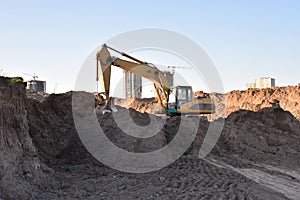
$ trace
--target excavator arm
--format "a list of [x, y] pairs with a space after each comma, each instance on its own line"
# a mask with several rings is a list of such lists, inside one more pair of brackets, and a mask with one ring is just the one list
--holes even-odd
[[[96, 81], [100, 80], [102, 87], [104, 91], [100, 93], [105, 96], [104, 97], [107, 101], [109, 98], [110, 81], [111, 71], [111, 64], [124, 70], [135, 74], [148, 79], [153, 82], [158, 100], [161, 105], [167, 110], [167, 101], [169, 94], [170, 90], [170, 86], [168, 81], [163, 72], [153, 65], [139, 60], [123, 52], [120, 52], [104, 44], [101, 49], [97, 52], [96, 59], [97, 59], [96, 76]], [[133, 61], [124, 60], [117, 57], [112, 57], [109, 52], [108, 49], [112, 50], [128, 58]], [[99, 66], [101, 66], [101, 78], [99, 78]]]
[[[203, 98], [193, 98], [192, 86], [178, 86], [171, 89], [168, 81], [164, 73], [152, 64], [145, 62], [139, 60], [123, 52], [120, 52], [104, 44], [101, 49], [97, 53], [96, 58], [97, 62], [96, 73], [96, 80], [101, 82], [101, 86], [102, 92], [99, 93], [101, 97], [102, 102], [107, 105], [105, 107], [110, 107], [109, 92], [110, 88], [111, 70], [111, 66], [113, 65], [127, 71], [148, 79], [153, 82], [158, 100], [159, 103], [165, 108], [167, 115], [196, 114], [210, 114], [214, 112], [214, 105], [211, 99], [207, 97]], [[121, 55], [128, 58], [130, 60], [124, 60], [120, 58], [111, 56], [109, 50], [115, 51]], [[169, 99], [169, 94], [173, 98]]]

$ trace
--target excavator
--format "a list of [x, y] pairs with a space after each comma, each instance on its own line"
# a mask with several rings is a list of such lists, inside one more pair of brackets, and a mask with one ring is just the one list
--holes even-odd
[[[102, 91], [97, 95], [100, 96], [104, 106], [105, 107], [109, 108], [111, 104], [111, 98], [109, 97], [111, 73], [111, 66], [115, 66], [120, 68], [124, 70], [135, 74], [145, 78], [153, 82], [155, 91], [157, 97], [158, 103], [165, 109], [167, 116], [186, 115], [212, 114], [215, 110], [215, 107], [213, 103], [211, 98], [202, 96], [198, 97], [194, 97], [193, 91], [191, 86], [179, 86], [171, 87], [164, 73], [160, 70], [153, 64], [146, 62], [142, 61], [127, 54], [119, 51], [105, 44], [103, 44], [101, 48], [97, 51], [96, 56], [96, 79], [97, 83], [100, 81]], [[122, 56], [127, 58], [127, 60], [122, 59], [118, 57], [111, 56], [110, 51], [114, 51]], [[101, 72], [99, 77], [99, 71]]]

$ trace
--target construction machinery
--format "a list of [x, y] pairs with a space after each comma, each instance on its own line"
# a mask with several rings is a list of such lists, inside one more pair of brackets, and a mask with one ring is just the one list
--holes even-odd
[[25, 73], [23, 74], [29, 76], [33, 78], [33, 80], [36, 80], [38, 78], [37, 74], [36, 76], [34, 72], [34, 75], [29, 74]]
[[[106, 106], [110, 105], [110, 100], [109, 93], [110, 87], [111, 67], [112, 65], [123, 69], [124, 70], [135, 74], [148, 79], [153, 82], [158, 102], [165, 110], [167, 115], [171, 116], [175, 115], [188, 114], [210, 114], [214, 112], [214, 105], [210, 97], [195, 97], [191, 86], [181, 86], [171, 87], [164, 73], [160, 70], [153, 64], [146, 62], [142, 61], [127, 54], [119, 51], [108, 46], [104, 44], [101, 49], [97, 52], [96, 57], [97, 62], [96, 71], [96, 81], [101, 83], [102, 92], [98, 93], [101, 98]], [[109, 50], [116, 52], [122, 56], [123, 56], [130, 60], [125, 60], [118, 57], [111, 56]], [[98, 75], [101, 70], [100, 76]]]
[[189, 67], [173, 66], [167, 66], [167, 68], [175, 69], [179, 69], [177, 68], [182, 69], [193, 69]]

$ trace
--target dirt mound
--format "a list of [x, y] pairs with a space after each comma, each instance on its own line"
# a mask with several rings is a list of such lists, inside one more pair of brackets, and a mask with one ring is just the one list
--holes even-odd
[[163, 113], [165, 112], [163, 107], [160, 105], [159, 104], [156, 98], [146, 98], [140, 99], [132, 97], [133, 98], [128, 98], [124, 99], [116, 98], [114, 100], [114, 104], [119, 106], [124, 107], [128, 109], [131, 108], [138, 111], [143, 113], [145, 112], [154, 114], [157, 113]]
[[70, 92], [65, 94], [53, 94], [51, 95], [43, 101], [37, 101], [34, 99], [28, 99], [27, 103], [27, 107], [30, 132], [30, 136], [32, 137], [34, 143], [38, 150], [41, 159], [43, 159], [46, 163], [51, 164], [50, 162], [54, 162], [56, 157], [65, 149], [66, 149], [72, 139], [72, 138], [76, 136], [76, 131], [74, 127], [72, 112], [71, 101], [72, 93]]
[[300, 164], [300, 139], [300, 123], [290, 112], [282, 110], [281, 108], [265, 108], [257, 112], [242, 110], [231, 113], [227, 119], [220, 139], [219, 140], [218, 144], [220, 148], [230, 154], [238, 154], [242, 158], [259, 162], [287, 166], [297, 169]]
[[[297, 196], [298, 193], [288, 190], [286, 194], [275, 188], [270, 188], [266, 182], [259, 184], [249, 176], [241, 174], [239, 169], [217, 165], [208, 159], [213, 158], [230, 164], [236, 167], [255, 168], [256, 164], [269, 164], [275, 166], [284, 166], [286, 170], [295, 169], [299, 166], [299, 143], [300, 124], [290, 113], [279, 108], [266, 108], [256, 112], [241, 110], [233, 113], [226, 119], [225, 126], [217, 145], [207, 160], [198, 158], [198, 153], [210, 124], [207, 120], [196, 118], [192, 117], [188, 118], [175, 117], [169, 118], [158, 117], [147, 113], [155, 104], [152, 99], [148, 99], [144, 113], [132, 109], [128, 109], [117, 106], [118, 112], [114, 113], [102, 113], [101, 109], [90, 110], [95, 113], [100, 126], [108, 138], [117, 146], [131, 152], [151, 152], [163, 147], [172, 141], [180, 128], [188, 135], [193, 129], [197, 130], [196, 139], [184, 155], [171, 165], [158, 171], [142, 174], [131, 174], [117, 171], [105, 166], [96, 160], [86, 149], [82, 143], [75, 127], [72, 106], [80, 106], [72, 103], [72, 97], [76, 94], [81, 105], [87, 104], [85, 98], [94, 98], [93, 94], [82, 92], [71, 92], [64, 94], [54, 94], [40, 98], [32, 97], [26, 99], [25, 88], [23, 84], [9, 85], [5, 79], [0, 79], [0, 107], [1, 111], [0, 120], [0, 198], [9, 199], [157, 199], [281, 199]], [[144, 102], [137, 99], [126, 102], [138, 109], [142, 109]], [[154, 131], [158, 133], [148, 138], [138, 138], [127, 133], [146, 134]], [[298, 182], [297, 173], [288, 171], [294, 181], [294, 186]], [[81, 109], [82, 114], [91, 111], [87, 109]], [[145, 127], [142, 133], [137, 126]], [[282, 177], [284, 172], [276, 172]], [[146, 127], [153, 123], [152, 129]]]
[[[196, 91], [194, 96], [204, 96], [212, 98], [216, 106], [216, 111], [215, 116], [209, 116], [209, 119], [216, 119], [220, 117], [225, 118], [233, 112], [240, 110], [245, 110], [258, 111], [264, 108], [271, 107], [274, 102], [278, 102], [278, 103], [281, 108], [290, 112], [299, 120], [300, 118], [300, 105], [298, 101], [300, 98], [300, 85], [295, 86], [277, 87], [259, 89], [237, 90], [229, 92], [225, 94], [213, 93], [206, 93], [202, 91]], [[139, 99], [135, 98], [119, 99], [117, 97], [114, 101], [115, 105], [121, 106], [127, 108], [132, 108], [140, 112], [145, 112], [154, 114], [157, 113], [163, 113], [164, 109], [160, 106], [155, 98], [151, 98]]]
[[[231, 112], [237, 111], [241, 109], [248, 110], [257, 111], [266, 107], [271, 107], [274, 102], [279, 102], [280, 107], [290, 112], [299, 120], [300, 118], [300, 106], [299, 102], [300, 96], [300, 87], [298, 84], [297, 86], [277, 87], [268, 88], [260, 89], [250, 89], [241, 91], [237, 90], [229, 92], [225, 95], [214, 93], [210, 95], [216, 103], [217, 111], [220, 111], [226, 109], [226, 116], [230, 115]], [[226, 107], [221, 101], [225, 96]]]
[[29, 99], [33, 99], [39, 101], [44, 101], [48, 96], [49, 98], [49, 94], [42, 92], [43, 91], [33, 92], [27, 91], [26, 95]]
[[[278, 102], [281, 108], [290, 112], [300, 121], [300, 105], [299, 101], [300, 97], [300, 85], [295, 86], [277, 87], [259, 89], [237, 90], [226, 93], [227, 94], [211, 93], [209, 94], [202, 91], [196, 91], [194, 96], [204, 96], [211, 97], [215, 103], [216, 107], [216, 115], [212, 118], [216, 119], [219, 117], [226, 117], [233, 112], [240, 110], [246, 110], [257, 111], [267, 107], [271, 107], [274, 102]], [[155, 113], [163, 111], [163, 107], [162, 109], [155, 98], [142, 99], [132, 98], [125, 99], [115, 99], [114, 102], [117, 105], [127, 108], [132, 108], [140, 112]]]
[[[113, 114], [109, 113], [102, 114], [98, 113], [97, 117], [104, 132], [109, 139], [117, 146], [130, 152], [149, 152], [154, 151], [163, 147], [167, 142], [165, 133], [164, 129], [160, 129], [163, 125], [162, 121], [158, 117], [151, 115], [151, 120], [149, 114], [145, 113], [140, 113], [133, 109], [127, 109], [117, 106], [118, 112]], [[134, 135], [143, 133], [145, 135], [149, 134], [153, 131], [157, 133], [153, 136], [148, 138], [142, 138], [134, 137]], [[144, 129], [144, 131], [140, 131], [141, 127], [146, 127], [148, 126], [153, 128]], [[151, 121], [156, 121], [157, 126], [150, 125]], [[160, 125], [157, 124], [160, 123]]]
[[202, 97], [210, 97], [210, 94], [208, 93], [203, 92], [205, 91], [197, 91], [193, 94], [197, 97], [199, 96]]
[[[38, 159], [36, 149], [32, 142], [32, 139], [29, 134], [29, 130], [26, 107], [26, 102], [25, 85], [22, 83], [18, 83], [12, 84], [8, 83], [6, 78], [0, 77], [0, 134], [0, 197], [5, 199], [16, 198], [27, 198], [32, 197], [31, 192], [39, 187], [37, 185], [42, 182], [42, 179], [46, 177], [44, 171], [49, 169]], [[35, 183], [33, 185], [29, 182]], [[22, 191], [21, 193], [17, 191]]]

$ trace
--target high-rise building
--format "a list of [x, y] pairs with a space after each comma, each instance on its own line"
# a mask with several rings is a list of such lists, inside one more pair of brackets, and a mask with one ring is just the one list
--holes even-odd
[[173, 69], [170, 71], [163, 71], [164, 74], [168, 81], [170, 85], [170, 87], [174, 86], [174, 70]]
[[139, 76], [135, 74], [128, 72], [124, 70], [123, 73], [123, 89], [125, 98], [132, 97], [141, 98], [142, 96], [142, 77]]
[[275, 86], [275, 79], [273, 78], [267, 77], [263, 77], [261, 78], [257, 78], [254, 83], [246, 83], [246, 89], [253, 88], [266, 88]]
[[[125, 98], [133, 97], [140, 98], [142, 97], [142, 77], [132, 73], [128, 72], [124, 70], [123, 73], [123, 90]], [[172, 71], [163, 71], [164, 74], [168, 81], [170, 85], [170, 87], [174, 86], [174, 70], [170, 70]]]

